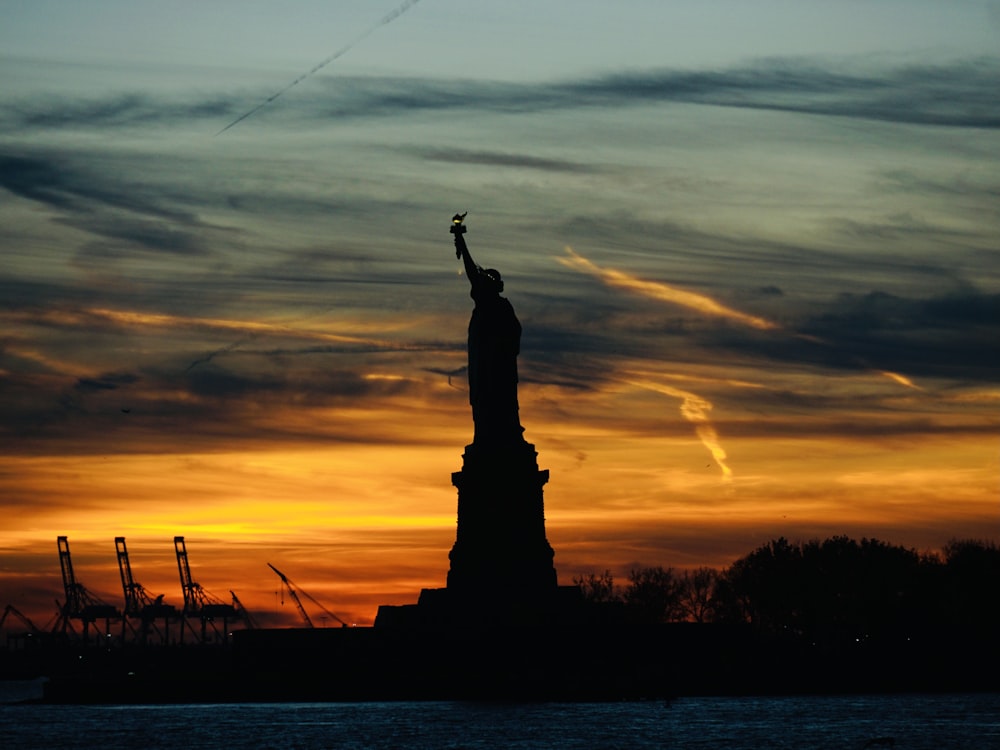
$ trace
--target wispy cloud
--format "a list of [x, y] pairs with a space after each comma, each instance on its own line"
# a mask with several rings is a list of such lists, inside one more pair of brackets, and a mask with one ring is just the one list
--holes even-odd
[[813, 356], [834, 367], [855, 367], [860, 365], [878, 372], [906, 373], [905, 377], [946, 377], [960, 373], [967, 379], [993, 381], [1000, 364], [1000, 354], [990, 342], [995, 334], [993, 323], [1000, 315], [1000, 295], [983, 293], [975, 289], [966, 289], [928, 298], [908, 297], [876, 291], [864, 294], [842, 293], [825, 310], [801, 321], [800, 330], [815, 337], [827, 345], [812, 347]]
[[[1000, 87], [1000, 59], [989, 57], [936, 65], [850, 67], [836, 61], [803, 58], [767, 60], [721, 70], [690, 71], [660, 70], [621, 73], [571, 81], [518, 84], [483, 81], [339, 76], [313, 85], [258, 115], [256, 122], [292, 116], [317, 116], [327, 125], [331, 118], [382, 117], [414, 111], [480, 110], [513, 113], [680, 102], [917, 124], [994, 129], [1000, 127], [1000, 104], [992, 93]], [[12, 104], [0, 120], [3, 130], [76, 127], [126, 127], [218, 121], [240, 114], [247, 98], [230, 94], [185, 101], [175, 97], [159, 99], [147, 94], [118, 95], [75, 102], [62, 99], [24, 100]]]
[[143, 186], [110, 171], [106, 162], [95, 169], [76, 163], [65, 151], [55, 155], [41, 153], [26, 155], [15, 153], [0, 154], [0, 186], [15, 194], [56, 208], [77, 211], [89, 210], [96, 206], [119, 209], [151, 217], [189, 223], [197, 221], [194, 213], [165, 205], [162, 195], [154, 199], [148, 186]]
[[104, 155], [119, 163], [119, 169], [109, 169], [107, 163], [91, 164], [93, 157], [82, 150], [50, 152], [41, 151], [28, 155], [14, 153], [0, 154], [0, 187], [18, 196], [47, 206], [59, 212], [58, 222], [93, 235], [103, 241], [111, 240], [120, 244], [118, 248], [102, 241], [95, 253], [110, 258], [126, 247], [174, 255], [202, 255], [209, 252], [205, 234], [221, 229], [202, 222], [196, 212], [184, 206], [190, 201], [160, 185], [156, 186], [136, 180], [137, 164]]
[[721, 470], [723, 480], [732, 481], [733, 473], [727, 462], [727, 455], [721, 444], [718, 434], [709, 417], [714, 405], [706, 399], [695, 394], [664, 383], [645, 379], [626, 380], [626, 383], [681, 400], [680, 412], [684, 419], [694, 425], [696, 434]]
[[414, 148], [410, 147], [402, 150], [429, 161], [476, 165], [531, 169], [550, 172], [587, 173], [598, 171], [593, 165], [571, 161], [539, 157], [515, 153], [495, 151], [480, 151], [457, 148]]
[[657, 300], [682, 306], [701, 313], [706, 316], [720, 318], [739, 323], [760, 330], [768, 330], [778, 328], [777, 324], [758, 316], [749, 315], [726, 306], [707, 296], [679, 288], [660, 282], [645, 280], [619, 270], [602, 268], [567, 247], [565, 257], [558, 258], [560, 262], [569, 267], [584, 271], [611, 285]]
[[880, 374], [905, 387], [917, 390], [923, 390], [909, 378], [901, 374], [889, 371], [879, 371]]
[[[782, 326], [762, 316], [752, 315], [721, 304], [713, 298], [622, 271], [602, 267], [567, 248], [567, 255], [558, 259], [565, 266], [591, 275], [610, 287], [697, 312], [706, 318], [736, 324], [736, 330], [726, 326], [688, 330], [684, 333], [686, 344], [759, 360], [820, 366], [836, 371], [866, 371], [883, 376], [904, 387], [915, 388], [917, 377], [948, 377], [960, 373], [963, 379], [991, 381], [1000, 366], [1000, 354], [990, 342], [993, 336], [991, 321], [1000, 318], [1000, 295], [982, 292], [966, 284], [953, 291], [929, 297], [907, 297], [878, 290], [864, 293], [845, 292], [796, 312], [794, 305], [785, 305]], [[760, 332], [750, 335], [739, 328]]]
[[[256, 336], [268, 334], [291, 338], [362, 345], [367, 348], [382, 348], [396, 350], [407, 347], [403, 344], [350, 334], [340, 334], [322, 330], [311, 330], [299, 327], [253, 320], [213, 319], [136, 311], [103, 309], [86, 309], [83, 314], [93, 320], [103, 320], [116, 325], [155, 328], [181, 328], [214, 330]], [[371, 327], [359, 322], [362, 327]]]
[[4, 127], [15, 129], [56, 129], [86, 127], [119, 128], [193, 122], [226, 117], [239, 105], [238, 97], [226, 96], [184, 100], [170, 97], [158, 97], [150, 94], [128, 93], [118, 93], [105, 97], [82, 97], [76, 100], [45, 95], [11, 103], [4, 116], [0, 120]]

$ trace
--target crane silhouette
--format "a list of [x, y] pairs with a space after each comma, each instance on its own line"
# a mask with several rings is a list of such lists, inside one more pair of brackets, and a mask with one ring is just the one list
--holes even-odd
[[313, 628], [315, 627], [312, 621], [301, 602], [298, 593], [300, 593], [321, 610], [325, 614], [333, 618], [343, 626], [347, 628], [348, 624], [344, 620], [329, 610], [307, 592], [301, 589], [297, 589], [291, 580], [283, 573], [270, 563], [266, 563], [279, 577], [287, 590], [301, 617], [308, 628]]

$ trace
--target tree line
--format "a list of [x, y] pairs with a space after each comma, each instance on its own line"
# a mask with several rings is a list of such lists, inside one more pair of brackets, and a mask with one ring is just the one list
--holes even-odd
[[641, 567], [630, 570], [625, 585], [619, 585], [609, 570], [573, 578], [589, 605], [635, 623], [695, 622], [700, 623], [744, 623], [763, 633], [807, 636], [812, 639], [873, 638], [914, 634], [948, 627], [985, 630], [1000, 627], [1000, 549], [994, 542], [975, 540], [952, 540], [939, 552], [920, 552], [873, 539], [854, 540], [843, 535], [795, 544], [782, 537], [768, 542], [721, 570], [707, 567], [680, 571], [670, 567]]

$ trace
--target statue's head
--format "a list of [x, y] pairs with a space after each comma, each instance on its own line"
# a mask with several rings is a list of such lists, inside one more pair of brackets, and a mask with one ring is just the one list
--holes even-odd
[[491, 281], [491, 289], [498, 294], [502, 292], [504, 288], [504, 284], [499, 271], [495, 269], [483, 269], [482, 272], [483, 276]]

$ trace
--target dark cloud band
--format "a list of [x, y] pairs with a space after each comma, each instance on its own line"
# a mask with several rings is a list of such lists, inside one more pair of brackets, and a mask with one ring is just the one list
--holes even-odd
[[[325, 125], [333, 118], [381, 117], [419, 111], [480, 110], [510, 113], [546, 111], [596, 106], [616, 107], [655, 103], [681, 102], [875, 120], [911, 124], [993, 129], [1000, 127], [1000, 102], [994, 93], [1000, 89], [1000, 59], [990, 57], [938, 65], [843, 70], [837, 63], [803, 59], [770, 60], [717, 71], [660, 70], [622, 73], [572, 81], [527, 84], [382, 77], [339, 77], [312, 86], [258, 116], [300, 119], [321, 118]], [[182, 124], [234, 116], [247, 100], [241, 95], [215, 95], [197, 100], [161, 99], [145, 94], [128, 94], [76, 102], [47, 99], [22, 101], [7, 110], [0, 122], [8, 132], [42, 128], [136, 127], [157, 124]]]

